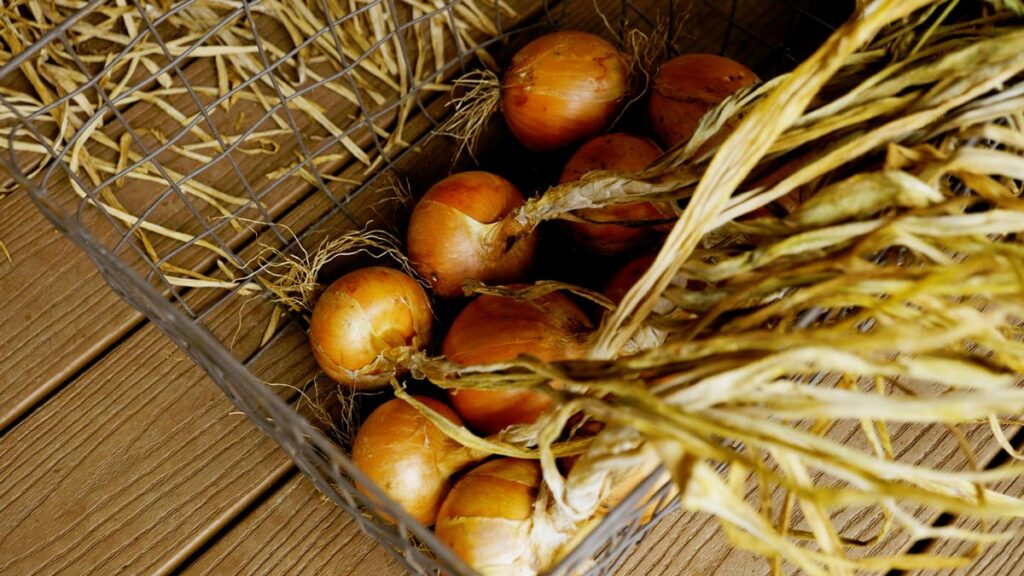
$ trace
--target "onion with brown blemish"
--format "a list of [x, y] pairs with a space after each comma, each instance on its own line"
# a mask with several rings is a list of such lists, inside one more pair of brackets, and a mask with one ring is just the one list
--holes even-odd
[[610, 43], [595, 35], [576, 30], [564, 30], [550, 33], [532, 41], [515, 54], [502, 82], [501, 106], [507, 125], [519, 141], [529, 149], [537, 152], [558, 150], [606, 130], [619, 114], [625, 102], [628, 90], [629, 66], [626, 57]]
[[[655, 75], [648, 105], [648, 114], [654, 131], [663, 145], [669, 147], [687, 141], [693, 136], [702, 117], [732, 94], [757, 82], [757, 76], [745, 66], [726, 57], [710, 54], [683, 54], [661, 65]], [[704, 146], [710, 146], [727, 135], [734, 126], [730, 123]]]
[[416, 205], [411, 215], [407, 239], [409, 257], [414, 269], [429, 282], [434, 293], [443, 297], [461, 296], [463, 283], [467, 280], [476, 280], [487, 283], [505, 283], [522, 280], [532, 264], [536, 246], [536, 233], [518, 226], [510, 214], [523, 205], [524, 199], [514, 185], [499, 176], [484, 171], [470, 171], [451, 175], [432, 186]]

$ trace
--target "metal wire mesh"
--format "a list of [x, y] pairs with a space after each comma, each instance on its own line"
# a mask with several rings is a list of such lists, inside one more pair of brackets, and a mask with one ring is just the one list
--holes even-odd
[[[449, 167], [447, 158], [426, 171], [421, 160], [426, 137], [447, 113], [438, 85], [493, 52], [498, 55], [534, 27], [587, 24], [600, 33], [605, 22], [589, 13], [593, 5], [575, 0], [515, 3], [514, 15], [499, 2], [473, 5], [477, 19], [486, 15], [494, 27], [465, 30], [469, 0], [440, 0], [427, 9], [393, 0], [346, 4], [332, 0], [300, 1], [319, 27], [284, 30], [269, 1], [208, 2], [189, 0], [170, 4], [140, 0], [125, 1], [117, 42], [89, 34], [105, 16], [105, 0], [91, 0], [0, 67], [0, 86], [25, 84], [24, 67], [53, 62], [65, 67], [67, 82], [53, 81], [53, 95], [35, 100], [0, 90], [0, 128], [5, 131], [3, 165], [49, 219], [91, 257], [113, 290], [145, 314], [198, 363], [250, 419], [283, 448], [310, 480], [412, 572], [470, 574], [469, 568], [369, 483], [331, 439], [263, 383], [253, 365], [276, 348], [289, 331], [301, 330], [294, 318], [253, 352], [232, 352], [227, 337], [210, 331], [210, 318], [258, 288], [237, 278], [256, 277], [252, 256], [268, 245], [285, 252], [337, 231], [363, 227], [371, 220], [402, 220], [403, 205], [380, 208], [380, 194], [391, 179], [425, 184]], [[653, 27], [658, 17], [668, 20], [674, 51], [717, 51], [747, 63], [764, 78], [786, 70], [817, 45], [851, 7], [845, 3], [804, 0], [622, 0], [608, 5], [618, 11], [618, 26]], [[651, 476], [551, 573], [612, 573], [634, 544], [675, 506], [664, 487], [648, 500], [657, 477]], [[368, 22], [379, 27], [353, 48], [351, 30]], [[656, 518], [643, 522], [644, 501], [658, 502]], [[441, 33], [443, 49], [422, 41], [424, 31]], [[374, 502], [354, 489], [354, 482], [372, 487]], [[374, 66], [389, 59], [395, 65], [375, 76]], [[234, 75], [220, 73], [225, 66], [236, 66]]]

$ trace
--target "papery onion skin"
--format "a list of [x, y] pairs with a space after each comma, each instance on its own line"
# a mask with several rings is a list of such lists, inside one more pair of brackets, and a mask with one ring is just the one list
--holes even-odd
[[605, 130], [618, 115], [625, 101], [628, 88], [629, 67], [626, 58], [610, 43], [595, 35], [576, 30], [564, 30], [550, 33], [529, 43], [516, 54], [503, 78], [501, 107], [507, 124], [514, 135], [528, 149], [539, 152], [558, 150]]
[[524, 204], [523, 196], [511, 183], [497, 175], [481, 171], [470, 171], [451, 175], [432, 186], [416, 205], [411, 215], [407, 238], [408, 254], [414, 270], [429, 282], [434, 293], [443, 297], [461, 296], [463, 282], [470, 279], [499, 284], [521, 280], [527, 275], [535, 255], [537, 237], [535, 231], [525, 231], [509, 225], [511, 221], [502, 219]]
[[376, 387], [386, 384], [386, 378], [379, 377], [385, 368], [379, 366], [381, 354], [393, 348], [407, 346], [418, 350], [430, 341], [433, 319], [429, 297], [417, 281], [400, 271], [384, 267], [375, 266], [355, 270], [334, 281], [320, 296], [313, 309], [310, 322], [309, 339], [314, 356], [323, 370], [334, 380], [358, 388]]
[[[393, 399], [381, 405], [369, 416], [357, 432], [352, 452], [352, 460], [359, 469], [412, 517], [425, 526], [433, 524], [444, 497], [448, 492], [451, 477], [460, 470], [480, 459], [480, 455], [472, 452], [446, 436], [414, 407], [400, 399]], [[427, 397], [416, 396], [418, 400], [450, 420], [461, 425], [461, 421], [455, 412], [443, 402]], [[369, 496], [364, 486], [359, 485], [359, 490]]]
[[[443, 342], [441, 352], [448, 358], [463, 365], [493, 363], [512, 359], [522, 354], [528, 354], [545, 361], [566, 360], [582, 357], [586, 350], [587, 339], [594, 327], [586, 315], [568, 296], [554, 292], [528, 301], [493, 295], [481, 295], [469, 303], [454, 321]], [[492, 435], [511, 425], [532, 423], [552, 405], [553, 399], [543, 392], [526, 390], [480, 390], [462, 389], [449, 392], [450, 402], [472, 429]]]
[[[608, 255], [621, 253], [639, 246], [659, 233], [667, 231], [668, 227], [663, 224], [640, 227], [623, 225], [615, 222], [664, 221], [676, 217], [670, 205], [647, 202], [615, 204], [600, 208], [589, 208], [576, 211], [572, 214], [590, 222], [567, 221], [566, 224], [575, 242], [594, 253]], [[596, 137], [584, 143], [570, 159], [564, 168], [559, 180], [560, 184], [578, 180], [590, 171], [605, 170], [624, 172], [634, 172], [646, 168], [662, 154], [660, 148], [648, 139], [624, 133], [614, 133]]]
[[[759, 79], [753, 72], [741, 64], [728, 58], [711, 54], [683, 54], [661, 65], [654, 78], [648, 106], [648, 112], [652, 127], [660, 141], [667, 148], [689, 140], [694, 134], [702, 116], [735, 92], [756, 83]], [[711, 142], [724, 138], [733, 128], [728, 124]]]
[[532, 517], [541, 479], [540, 466], [533, 461], [503, 458], [487, 462], [471, 470], [454, 485], [441, 507], [435, 528], [436, 535], [470, 566], [484, 575], [504, 575], [531, 576], [537, 572], [531, 541]]

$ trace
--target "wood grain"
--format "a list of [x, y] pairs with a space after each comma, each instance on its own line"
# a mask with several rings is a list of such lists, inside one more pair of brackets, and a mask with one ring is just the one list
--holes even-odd
[[[939, 571], [916, 571], [911, 573], [915, 576], [1017, 576], [1024, 573], [1024, 519], [998, 521], [988, 526], [991, 533], [1005, 533], [1011, 535], [1009, 539], [988, 546], [974, 556], [973, 546], [962, 541], [945, 539], [928, 549], [929, 553], [950, 557], [963, 555], [972, 557], [973, 561], [970, 565], [959, 568]], [[1015, 480], [998, 483], [993, 488], [1003, 493], [1018, 497], [1024, 496], [1024, 477]], [[952, 522], [954, 526], [976, 528], [978, 523], [959, 520]]]
[[182, 571], [183, 576], [211, 576], [221, 574], [269, 575], [274, 574], [304, 575], [309, 574], [373, 574], [377, 576], [397, 576], [405, 572], [396, 561], [372, 539], [361, 532], [351, 517], [328, 500], [303, 476], [297, 474], [276, 492], [270, 495], [255, 509], [195, 561]]
[[75, 246], [55, 230], [23, 193], [17, 192], [0, 200], [0, 209], [4, 222], [0, 229], [0, 239], [10, 251], [13, 262], [0, 257], [0, 291], [3, 295], [3, 303], [0, 307], [0, 431], [6, 427], [99, 353], [125, 334], [141, 317], [108, 288], [99, 276], [94, 264]]
[[[0, 440], [0, 545], [0, 573], [31, 575], [74, 572], [86, 568], [94, 573], [144, 572], [157, 566], [260, 483], [269, 471], [286, 462], [284, 453], [237, 412], [203, 372], [149, 324], [46, 403], [28, 419]], [[256, 358], [252, 369], [272, 382], [304, 370], [311, 371], [308, 355], [297, 353], [307, 346], [302, 331], [293, 330], [281, 340], [288, 343]], [[241, 306], [231, 306], [220, 315], [213, 327], [227, 338], [234, 332]], [[262, 331], [255, 327], [239, 331], [235, 351], [242, 354], [255, 349]], [[251, 305], [248, 314], [259, 313]]]

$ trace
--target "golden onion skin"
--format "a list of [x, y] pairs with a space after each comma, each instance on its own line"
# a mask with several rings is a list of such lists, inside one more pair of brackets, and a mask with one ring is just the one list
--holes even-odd
[[511, 183], [497, 175], [481, 171], [455, 173], [432, 186], [416, 205], [411, 216], [407, 236], [408, 254], [414, 270], [429, 282], [434, 293], [443, 297], [462, 296], [462, 283], [468, 279], [497, 284], [523, 280], [532, 265], [536, 249], [537, 236], [535, 231], [510, 230], [502, 219], [524, 204], [523, 196]]
[[[448, 358], [463, 365], [506, 361], [525, 353], [546, 361], [577, 359], [585, 353], [587, 338], [594, 328], [586, 315], [568, 296], [556, 292], [528, 301], [493, 295], [481, 295], [469, 303], [454, 321], [442, 344], [441, 353]], [[449, 391], [450, 402], [470, 427], [485, 434], [494, 434], [511, 425], [534, 423], [553, 403], [553, 399], [543, 392], [524, 390], [479, 390], [464, 389]]]
[[[702, 116], [738, 90], [750, 86], [758, 81], [757, 75], [741, 64], [725, 57], [711, 54], [684, 54], [661, 65], [655, 76], [648, 105], [648, 112], [652, 127], [660, 142], [668, 148], [692, 138]], [[707, 144], [710, 145], [725, 137], [733, 128], [728, 125]]]
[[526, 148], [539, 152], [558, 150], [606, 130], [619, 114], [626, 99], [628, 87], [629, 67], [626, 58], [610, 43], [595, 35], [580, 31], [564, 30], [551, 33], [536, 39], [516, 53], [502, 81], [502, 111], [509, 129]]
[[[425, 526], [433, 524], [442, 501], [449, 489], [451, 476], [480, 457], [448, 437], [415, 408], [401, 399], [392, 399], [376, 409], [361, 426], [354, 441], [352, 460], [359, 469], [412, 517]], [[418, 400], [458, 425], [462, 424], [457, 414], [443, 402], [427, 397], [416, 396]], [[359, 490], [369, 496], [364, 486], [359, 485]]]
[[310, 321], [309, 340], [314, 356], [323, 370], [335, 381], [359, 388], [379, 386], [386, 383], [386, 378], [379, 377], [384, 367], [377, 367], [381, 354], [393, 348], [406, 346], [418, 349], [430, 342], [433, 319], [429, 297], [417, 281], [400, 271], [384, 267], [367, 267], [349, 273], [336, 280], [321, 294], [314, 307]]
[[438, 514], [435, 529], [436, 535], [470, 566], [484, 575], [531, 576], [537, 572], [531, 538], [533, 511], [540, 485], [541, 475], [539, 465], [533, 461], [502, 458], [487, 462], [471, 470], [455, 484], [444, 501]]

